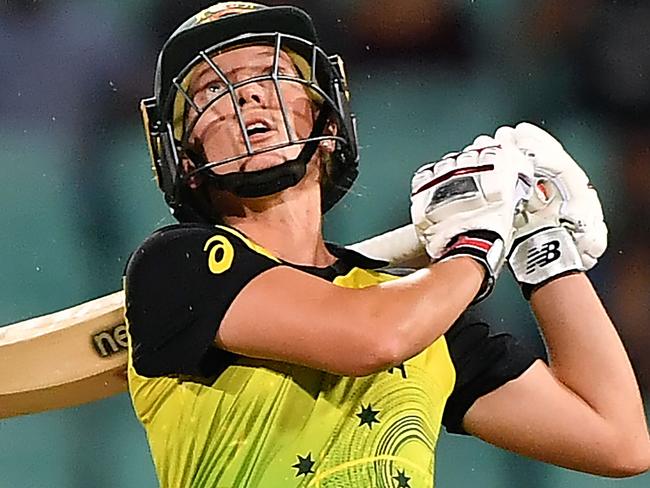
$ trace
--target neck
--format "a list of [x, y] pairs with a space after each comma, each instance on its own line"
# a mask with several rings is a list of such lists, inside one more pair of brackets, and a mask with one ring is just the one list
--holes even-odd
[[325, 245], [322, 233], [321, 200], [319, 182], [308, 173], [299, 184], [273, 196], [251, 199], [230, 199], [226, 207], [223, 217], [225, 223], [241, 231], [258, 244], [269, 250], [277, 257], [285, 261], [295, 264], [323, 267], [332, 264], [336, 258], [330, 254]]

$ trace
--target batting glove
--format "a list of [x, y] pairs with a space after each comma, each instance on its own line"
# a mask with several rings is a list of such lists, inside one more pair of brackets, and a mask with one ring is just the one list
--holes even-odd
[[500, 144], [491, 137], [481, 136], [459, 153], [450, 153], [437, 162], [426, 164], [417, 170], [412, 180], [411, 209], [412, 220], [419, 238], [432, 260], [439, 261], [462, 255], [472, 257], [485, 267], [486, 278], [475, 301], [480, 301], [490, 293], [504, 261], [510, 249], [514, 233], [513, 220], [516, 212], [530, 196], [532, 190], [533, 174], [532, 162], [528, 159], [512, 144]]
[[497, 130], [495, 139], [504, 144], [515, 144], [534, 166], [536, 182], [533, 193], [523, 212], [516, 222], [515, 241], [508, 262], [514, 276], [520, 284], [525, 295], [528, 299], [533, 290], [554, 279], [572, 273], [591, 269], [607, 247], [607, 230], [598, 196], [585, 173], [564, 149], [557, 139], [539, 127], [523, 122], [514, 127], [503, 127]]

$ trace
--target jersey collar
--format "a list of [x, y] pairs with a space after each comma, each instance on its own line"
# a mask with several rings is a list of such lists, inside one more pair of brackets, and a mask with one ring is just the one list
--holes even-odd
[[373, 270], [385, 267], [389, 264], [387, 261], [379, 260], [367, 257], [355, 251], [339, 245], [331, 243], [326, 243], [327, 250], [338, 259], [332, 265], [325, 267], [319, 267], [290, 264], [291, 266], [313, 275], [323, 278], [329, 281], [333, 281], [336, 277], [345, 275], [351, 271], [354, 267]]

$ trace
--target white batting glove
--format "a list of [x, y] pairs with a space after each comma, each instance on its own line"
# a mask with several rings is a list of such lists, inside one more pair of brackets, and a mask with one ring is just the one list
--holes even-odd
[[503, 127], [497, 130], [495, 137], [500, 143], [514, 143], [535, 166], [536, 186], [522, 216], [516, 223], [515, 243], [508, 259], [511, 270], [522, 287], [525, 296], [529, 297], [533, 289], [556, 278], [574, 272], [590, 270], [607, 247], [607, 229], [599, 199], [586, 174], [564, 149], [557, 139], [539, 127], [525, 122], [514, 127]]
[[514, 233], [513, 220], [516, 212], [531, 195], [533, 180], [533, 165], [512, 143], [500, 144], [489, 136], [480, 136], [460, 153], [450, 153], [437, 162], [426, 164], [417, 170], [412, 180], [411, 215], [418, 236], [432, 260], [437, 261], [461, 255], [472, 257], [481, 263], [486, 269], [486, 279], [476, 301], [485, 298], [490, 292], [511, 246]]

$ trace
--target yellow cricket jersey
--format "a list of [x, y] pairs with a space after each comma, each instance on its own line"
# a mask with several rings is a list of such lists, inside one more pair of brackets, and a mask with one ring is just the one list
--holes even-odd
[[[133, 406], [146, 431], [157, 473], [162, 487], [229, 488], [296, 488], [300, 487], [347, 488], [429, 488], [433, 486], [435, 449], [447, 401], [457, 385], [453, 359], [444, 336], [403, 365], [365, 377], [344, 377], [285, 363], [254, 359], [227, 353], [214, 347], [214, 338], [220, 321], [239, 291], [256, 275], [274, 266], [287, 266], [231, 228], [180, 224], [155, 233], [133, 255], [126, 271], [127, 314], [130, 343], [128, 377]], [[397, 278], [389, 273], [368, 269], [382, 264], [338, 247], [338, 263], [328, 268], [297, 267], [343, 287], [361, 288]], [[507, 374], [484, 373], [488, 391], [522, 373], [534, 359], [522, 354]], [[482, 389], [467, 384], [456, 400], [456, 424]], [[519, 356], [510, 354], [500, 360], [502, 365]], [[491, 338], [478, 334], [487, 345]], [[264, 320], [264, 310], [259, 310], [260, 320]], [[483, 350], [496, 351], [494, 344]], [[290, 297], [298, 301], [310, 297]]]

